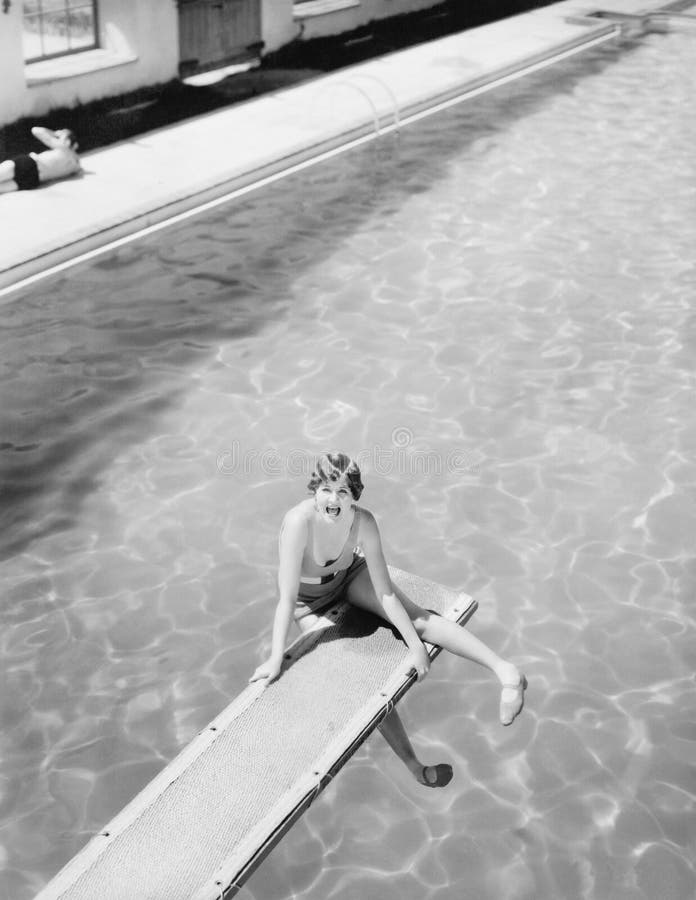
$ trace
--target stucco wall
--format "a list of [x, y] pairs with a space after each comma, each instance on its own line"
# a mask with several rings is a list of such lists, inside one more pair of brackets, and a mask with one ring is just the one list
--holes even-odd
[[19, 118], [23, 114], [25, 83], [22, 44], [21, 3], [13, 3], [6, 14], [0, 11], [0, 124], [4, 124]]
[[290, 42], [300, 33], [299, 23], [294, 22], [293, 17], [292, 0], [261, 0], [261, 18], [262, 38], [264, 42], [264, 53], [269, 53]]
[[166, 81], [177, 76], [179, 57], [178, 34], [178, 13], [176, 0], [100, 0], [100, 27], [105, 43], [113, 43], [121, 39], [138, 55], [138, 62], [122, 73], [124, 82], [132, 89], [141, 85]]
[[[23, 116], [42, 115], [54, 108], [77, 104], [134, 90], [140, 87], [168, 81], [178, 75], [178, 14], [175, 0], [99, 0], [99, 39], [101, 52], [91, 51], [27, 66], [23, 63], [21, 37], [21, 3], [13, 3], [7, 16], [0, 15], [0, 59], [0, 124], [6, 124]], [[74, 74], [75, 69], [93, 66], [90, 70]]]
[[373, 21], [399, 15], [418, 11], [439, 5], [443, 0], [361, 0], [359, 5], [320, 16], [316, 16], [301, 20], [304, 27], [302, 39], [306, 40], [318, 37], [325, 37], [339, 34], [349, 31]]

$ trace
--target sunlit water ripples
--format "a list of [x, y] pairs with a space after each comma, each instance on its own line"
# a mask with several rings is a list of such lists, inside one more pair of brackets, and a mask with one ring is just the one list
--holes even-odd
[[442, 792], [416, 785], [377, 736], [367, 744], [269, 858], [244, 891], [246, 898], [548, 900], [583, 898], [691, 900], [694, 890], [696, 711], [694, 382], [696, 201], [693, 34], [668, 34], [597, 52], [471, 103], [211, 216], [128, 247], [18, 298], [4, 309], [2, 467], [8, 489], [3, 509], [2, 706], [0, 898], [26, 900], [238, 692], [270, 644], [277, 528], [284, 509], [303, 494], [305, 479], [286, 470], [327, 445], [363, 454], [367, 487], [363, 502], [379, 514], [390, 562], [471, 592], [482, 605], [471, 628], [526, 669], [531, 685], [527, 711], [509, 731], [497, 725], [497, 690], [485, 672], [444, 656], [401, 708], [423, 759], [453, 763], [456, 780]]

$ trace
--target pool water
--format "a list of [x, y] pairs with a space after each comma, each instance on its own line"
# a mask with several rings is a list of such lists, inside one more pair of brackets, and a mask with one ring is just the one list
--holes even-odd
[[378, 735], [368, 742], [246, 885], [244, 898], [547, 900], [584, 898], [692, 900], [695, 880], [696, 688], [695, 558], [696, 160], [694, 33], [676, 31], [601, 48], [461, 106], [211, 214], [126, 247], [17, 296], [4, 310], [1, 473], [8, 487], [2, 509], [0, 899], [27, 900], [238, 692], [270, 646], [278, 524], [285, 509], [303, 495], [310, 454], [334, 446], [361, 456], [367, 486], [362, 502], [378, 514], [389, 562], [472, 593], [481, 605], [471, 629], [525, 669], [530, 682], [527, 709], [510, 730], [497, 723], [497, 689], [487, 671], [445, 655], [402, 705], [403, 717], [424, 762], [451, 761], [456, 779], [442, 792], [417, 786]]

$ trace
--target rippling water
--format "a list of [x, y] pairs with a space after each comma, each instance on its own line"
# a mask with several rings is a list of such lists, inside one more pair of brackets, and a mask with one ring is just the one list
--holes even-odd
[[243, 893], [247, 898], [546, 900], [577, 898], [692, 900], [695, 880], [696, 630], [693, 615], [696, 477], [694, 409], [696, 192], [694, 31], [603, 49], [488, 96], [215, 214], [128, 247], [23, 295], [4, 308], [1, 472], [7, 487], [2, 509], [0, 898], [27, 899], [236, 694], [269, 645], [277, 526], [285, 508], [304, 493], [303, 455], [331, 446], [362, 454], [366, 472], [365, 504], [378, 512], [390, 562], [474, 593], [482, 605], [472, 630], [524, 667], [531, 683], [527, 711], [509, 731], [497, 725], [497, 690], [486, 672], [454, 658], [441, 659], [401, 708], [424, 761], [452, 761], [456, 780], [442, 792], [417, 786], [377, 735], [367, 744], [255, 875]]

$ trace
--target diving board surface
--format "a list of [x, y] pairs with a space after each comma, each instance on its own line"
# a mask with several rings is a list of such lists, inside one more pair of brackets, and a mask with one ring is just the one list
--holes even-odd
[[[251, 873], [415, 681], [415, 675], [402, 674], [407, 648], [380, 619], [339, 602], [324, 617], [322, 624], [289, 646], [281, 677], [265, 689], [258, 682], [248, 687], [46, 885], [35, 900], [219, 900], [233, 897]], [[417, 603], [463, 624], [478, 606], [470, 597], [390, 566], [392, 581]], [[440, 648], [428, 647], [433, 659]]]

